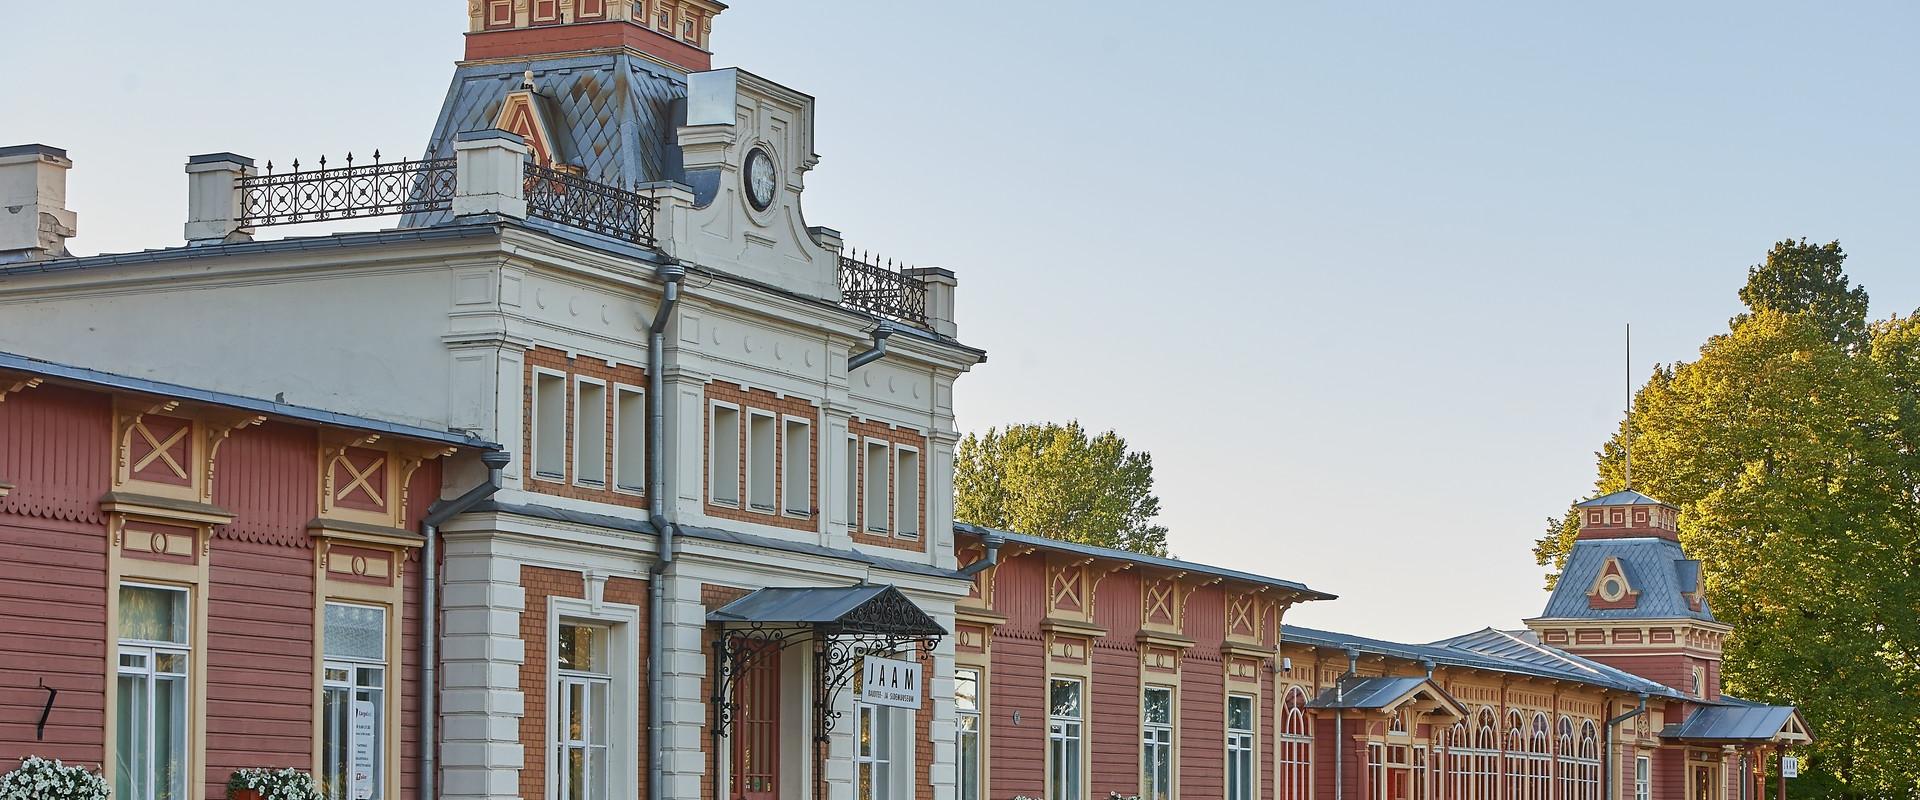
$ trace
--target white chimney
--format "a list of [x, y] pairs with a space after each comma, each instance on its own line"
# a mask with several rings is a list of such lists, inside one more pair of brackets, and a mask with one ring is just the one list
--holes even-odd
[[66, 207], [67, 174], [72, 165], [64, 150], [40, 144], [0, 147], [0, 263], [44, 260], [69, 256], [64, 241], [76, 235], [77, 215]]

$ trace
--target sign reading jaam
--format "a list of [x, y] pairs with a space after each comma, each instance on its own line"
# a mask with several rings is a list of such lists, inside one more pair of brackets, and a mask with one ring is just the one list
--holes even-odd
[[917, 662], [893, 660], [874, 657], [866, 657], [860, 698], [862, 702], [874, 705], [917, 710], [921, 705], [921, 664]]

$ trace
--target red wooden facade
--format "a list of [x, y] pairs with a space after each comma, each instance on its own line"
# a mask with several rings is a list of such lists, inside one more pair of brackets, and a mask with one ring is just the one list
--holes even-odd
[[[104, 768], [111, 782], [146, 773], [190, 796], [224, 797], [231, 772], [241, 767], [292, 767], [322, 774], [329, 654], [321, 653], [329, 603], [360, 610], [380, 626], [358, 666], [369, 667], [366, 707], [378, 715], [377, 738], [364, 739], [380, 797], [413, 798], [417, 781], [419, 521], [440, 490], [439, 462], [451, 447], [253, 412], [201, 399], [122, 391], [87, 382], [0, 371], [0, 605], [0, 627], [11, 643], [0, 651], [0, 766], [31, 754]], [[145, 651], [125, 644], [136, 621], [126, 614], [128, 586], [148, 588], [181, 601], [178, 636], [153, 649], [180, 669], [178, 728], [165, 730], [168, 746], [142, 750], [152, 767], [140, 770], [113, 734], [134, 716], [116, 701], [146, 691], [129, 672]], [[164, 796], [159, 788], [116, 789], [115, 797]], [[154, 701], [155, 725], [174, 725]]]

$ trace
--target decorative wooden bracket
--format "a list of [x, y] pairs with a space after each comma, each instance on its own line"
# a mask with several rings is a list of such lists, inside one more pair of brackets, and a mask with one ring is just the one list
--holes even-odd
[[205, 479], [201, 494], [202, 502], [211, 503], [214, 490], [214, 482], [218, 452], [226, 439], [238, 430], [263, 424], [268, 420], [265, 415], [249, 415], [223, 414], [209, 416], [204, 424], [205, 448]]
[[11, 383], [0, 381], [0, 404], [10, 395], [39, 387], [45, 380], [38, 377], [31, 377], [16, 380]]
[[135, 410], [122, 413], [117, 417], [117, 428], [115, 432], [117, 438], [116, 447], [117, 475], [124, 475], [130, 464], [130, 448], [133, 429], [146, 415], [167, 413], [176, 410], [181, 404], [176, 400], [158, 400], [153, 405], [142, 407], [134, 405]]

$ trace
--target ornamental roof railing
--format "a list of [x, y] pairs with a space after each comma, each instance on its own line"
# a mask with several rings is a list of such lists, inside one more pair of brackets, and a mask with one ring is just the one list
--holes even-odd
[[244, 176], [235, 181], [239, 192], [240, 224], [245, 228], [450, 210], [456, 190], [456, 158], [385, 162], [376, 150], [371, 163], [356, 164], [352, 153], [347, 154], [345, 167], [330, 167], [322, 155], [317, 169], [303, 170], [297, 158], [292, 164], [292, 172], [277, 172], [269, 160], [264, 173]]
[[843, 304], [881, 317], [921, 328], [928, 328], [928, 290], [925, 282], [911, 274], [912, 269], [863, 251], [845, 251], [839, 257], [839, 279]]

